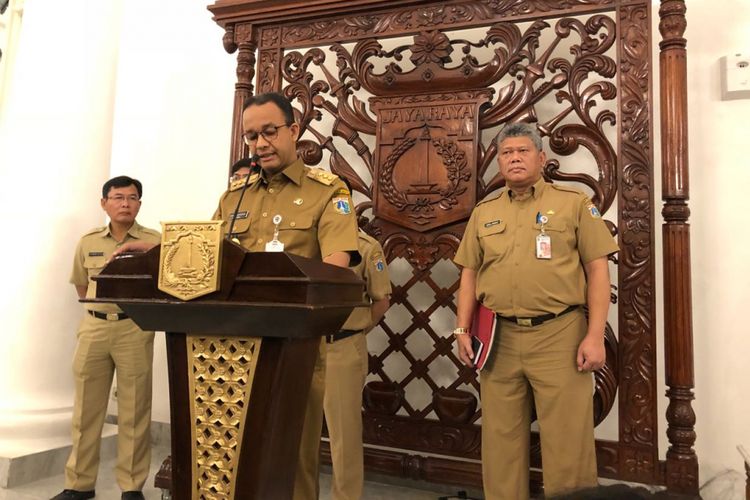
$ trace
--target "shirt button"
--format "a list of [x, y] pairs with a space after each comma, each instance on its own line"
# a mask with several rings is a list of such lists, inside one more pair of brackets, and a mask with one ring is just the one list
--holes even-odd
[[262, 217], [267, 217], [268, 215], [268, 213], [267, 212], [263, 212], [262, 215]]
[[293, 220], [291, 223], [290, 221], [290, 226], [293, 227], [297, 226], [296, 225], [296, 224]]
[[261, 244], [263, 241], [262, 237], [261, 239], [260, 237], [257, 241], [258, 244]]
[[274, 191], [274, 188], [269, 188], [268, 191], [270, 193], [274, 193], [275, 189]]

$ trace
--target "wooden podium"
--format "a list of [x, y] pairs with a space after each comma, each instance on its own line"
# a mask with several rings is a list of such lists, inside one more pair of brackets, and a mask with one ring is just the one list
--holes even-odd
[[142, 329], [166, 331], [171, 417], [171, 493], [176, 500], [223, 498], [239, 500], [256, 499], [291, 499], [308, 393], [321, 335], [336, 333], [354, 307], [362, 305], [363, 283], [349, 270], [286, 253], [251, 253], [226, 240], [221, 258], [220, 290], [186, 302], [158, 290], [159, 246], [146, 253], [115, 259], [97, 277], [97, 301], [117, 303]]

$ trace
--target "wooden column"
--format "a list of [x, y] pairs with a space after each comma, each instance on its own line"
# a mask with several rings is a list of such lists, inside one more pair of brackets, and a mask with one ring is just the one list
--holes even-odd
[[235, 85], [235, 95], [233, 109], [232, 134], [230, 165], [248, 155], [248, 150], [242, 139], [242, 113], [244, 101], [254, 93], [253, 79], [255, 75], [256, 54], [257, 44], [253, 25], [248, 23], [233, 25], [228, 25], [223, 40], [224, 49], [229, 53], [233, 53], [239, 49], [237, 56], [237, 67], [236, 71], [237, 81]]
[[687, 88], [686, 61], [686, 41], [683, 36], [686, 27], [685, 0], [661, 0], [659, 29], [663, 39], [660, 45], [661, 129], [662, 150], [663, 246], [664, 272], [665, 362], [667, 393], [669, 403], [666, 413], [668, 426], [667, 433], [670, 445], [667, 452], [665, 481], [669, 491], [692, 495], [698, 493], [698, 461], [693, 447], [696, 437], [694, 428], [696, 419], [692, 406], [694, 382], [691, 287], [690, 232], [688, 221], [690, 211], [687, 203], [689, 196]]

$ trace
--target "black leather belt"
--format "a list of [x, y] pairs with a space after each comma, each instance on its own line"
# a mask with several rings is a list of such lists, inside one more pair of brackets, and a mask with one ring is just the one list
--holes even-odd
[[361, 332], [361, 330], [340, 330], [338, 333], [332, 334], [326, 336], [326, 343], [332, 343], [352, 336]]
[[558, 314], [551, 313], [530, 318], [508, 317], [497, 315], [499, 318], [516, 323], [521, 326], [537, 326], [549, 320], [562, 316], [579, 308], [581, 306], [575, 305], [574, 306], [570, 306]]
[[86, 310], [89, 314], [99, 319], [111, 321], [117, 321], [127, 319], [130, 317], [124, 313], [104, 313], [96, 311], [90, 310]]

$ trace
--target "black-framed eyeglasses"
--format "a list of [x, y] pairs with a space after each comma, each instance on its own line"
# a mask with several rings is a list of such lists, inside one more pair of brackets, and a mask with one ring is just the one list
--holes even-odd
[[126, 201], [129, 203], [136, 203], [140, 201], [140, 198], [136, 195], [131, 195], [127, 196], [121, 195], [116, 195], [114, 196], [108, 196], [107, 199], [112, 201], [117, 204], [121, 204]]
[[291, 124], [283, 124], [281, 125], [269, 125], [259, 132], [251, 131], [248, 132], [243, 135], [244, 142], [248, 145], [255, 143], [258, 139], [259, 136], [261, 136], [267, 141], [271, 141], [275, 140], [278, 136], [278, 129], [289, 126]]

